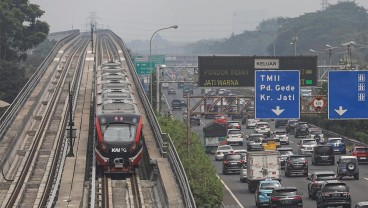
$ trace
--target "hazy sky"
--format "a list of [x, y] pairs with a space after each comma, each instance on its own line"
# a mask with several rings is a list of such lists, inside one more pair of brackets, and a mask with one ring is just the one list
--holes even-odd
[[[322, 9], [321, 2], [326, 1], [330, 4], [335, 4], [340, 0], [187, 0], [183, 1], [177, 0], [66, 0], [30, 0], [31, 3], [39, 4], [46, 13], [41, 17], [50, 25], [51, 32], [63, 31], [77, 28], [86, 31], [87, 25], [91, 19], [96, 19], [98, 28], [107, 28], [111, 29], [126, 41], [137, 40], [149, 40], [154, 32], [159, 29], [177, 24], [179, 28], [175, 30], [171, 29], [158, 32], [162, 37], [171, 41], [176, 41], [193, 42], [202, 39], [208, 39], [227, 38], [233, 33], [238, 34], [246, 30], [254, 30], [258, 24], [262, 20], [280, 16], [287, 17], [295, 17]], [[368, 0], [354, 0], [358, 5], [368, 8]]]

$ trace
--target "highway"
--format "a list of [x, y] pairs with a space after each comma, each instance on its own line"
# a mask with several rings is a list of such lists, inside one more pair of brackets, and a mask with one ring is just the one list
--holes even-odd
[[[249, 192], [247, 184], [239, 181], [239, 174], [225, 175], [222, 174], [222, 161], [215, 161], [213, 153], [208, 155], [208, 156], [214, 166], [217, 170], [217, 174], [230, 190], [241, 204], [241, 206], [236, 203], [235, 199], [229, 200], [227, 197], [231, 195], [225, 193], [224, 206], [227, 207], [241, 207], [252, 208], [256, 207], [255, 202], [254, 194]], [[354, 207], [357, 202], [368, 200], [368, 164], [359, 164], [360, 175], [360, 179], [358, 180], [347, 177], [342, 180], [347, 183], [350, 188], [350, 192], [352, 197], [352, 207]], [[316, 201], [308, 198], [308, 191], [307, 186], [308, 182], [304, 176], [295, 176], [288, 178], [284, 176], [284, 170], [282, 170], [282, 180], [281, 182], [282, 186], [295, 186], [299, 191], [303, 193], [303, 203], [304, 207], [316, 207]], [[309, 173], [319, 170], [330, 170], [336, 173], [337, 165], [325, 165], [313, 166], [311, 163], [311, 157], [308, 158], [309, 169]], [[177, 89], [177, 84], [170, 84], [170, 87], [176, 88], [176, 95], [167, 95], [167, 91], [163, 89], [164, 98], [165, 102], [171, 103], [171, 99], [183, 99], [181, 89]], [[191, 130], [197, 133], [203, 139], [203, 130], [202, 132], [203, 125], [212, 121], [212, 119], [207, 119], [201, 118], [201, 126], [192, 126]], [[292, 147], [296, 155], [297, 147], [297, 143], [302, 139], [300, 138], [295, 139], [293, 135], [289, 135], [290, 145], [282, 145], [282, 147]], [[174, 118], [182, 119], [182, 114], [185, 110], [183, 107], [182, 111], [172, 111]], [[244, 124], [242, 130], [246, 136], [253, 133], [253, 129], [246, 129]], [[234, 149], [246, 149], [246, 143], [242, 146], [233, 146]], [[162, 109], [162, 113], [167, 113], [168, 110], [166, 104]], [[195, 88], [194, 95], [200, 95], [200, 90]], [[273, 121], [269, 121], [272, 128], [271, 131], [275, 130]], [[335, 155], [335, 160], [336, 162], [341, 155]], [[191, 102], [191, 106], [195, 105]]]

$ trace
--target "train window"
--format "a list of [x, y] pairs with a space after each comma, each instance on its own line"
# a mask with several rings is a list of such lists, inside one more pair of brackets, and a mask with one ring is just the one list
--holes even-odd
[[105, 142], [129, 142], [134, 140], [136, 133], [136, 125], [126, 124], [112, 124], [108, 125], [102, 126], [103, 132], [104, 135], [103, 135]]

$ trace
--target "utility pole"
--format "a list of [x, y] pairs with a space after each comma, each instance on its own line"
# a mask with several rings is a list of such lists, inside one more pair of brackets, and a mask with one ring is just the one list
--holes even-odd
[[190, 141], [190, 95], [188, 92], [187, 97], [187, 116], [186, 114], [187, 118], [187, 137], [186, 135], [187, 139], [186, 137], [187, 149], [187, 156], [189, 157]]
[[93, 38], [94, 26], [91, 22], [91, 37], [90, 41], [91, 39], [91, 43], [92, 55], [94, 52], [94, 45]]
[[69, 124], [68, 122], [69, 127], [68, 132], [68, 136], [67, 136], [69, 140], [68, 139], [69, 147], [69, 152], [67, 155], [67, 157], [74, 157], [74, 155], [73, 151], [76, 134], [76, 129], [74, 128], [73, 115], [73, 98], [71, 90], [71, 85], [69, 81]]

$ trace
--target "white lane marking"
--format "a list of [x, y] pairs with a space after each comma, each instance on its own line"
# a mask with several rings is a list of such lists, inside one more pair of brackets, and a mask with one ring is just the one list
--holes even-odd
[[366, 180], [368, 180], [368, 178], [363, 178]]
[[293, 144], [294, 142], [293, 141], [289, 141], [289, 143]]
[[218, 174], [217, 176], [220, 180], [221, 182], [224, 186], [229, 192], [231, 195], [241, 208], [245, 208], [244, 207], [239, 201], [237, 198], [228, 187], [225, 183], [219, 176]]

